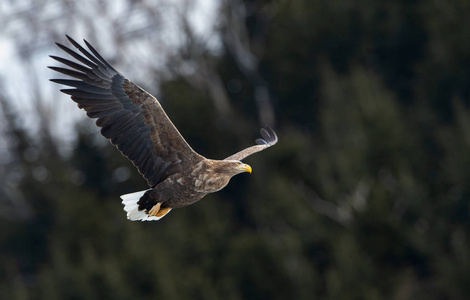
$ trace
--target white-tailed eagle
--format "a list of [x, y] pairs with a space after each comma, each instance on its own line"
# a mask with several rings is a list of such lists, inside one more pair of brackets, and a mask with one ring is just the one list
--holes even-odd
[[160, 219], [173, 209], [183, 207], [198, 201], [209, 193], [219, 191], [227, 185], [232, 176], [244, 172], [252, 172], [251, 166], [240, 162], [246, 157], [276, 144], [278, 139], [272, 128], [261, 129], [261, 138], [256, 140], [257, 145], [245, 149], [222, 160], [207, 159], [194, 151], [187, 143], [168, 117], [156, 98], [126, 78], [105, 61], [99, 53], [85, 40], [89, 51], [67, 36], [72, 45], [76, 47], [81, 54], [63, 45], [56, 43], [60, 48], [74, 58], [75, 62], [61, 57], [50, 56], [70, 68], [48, 67], [75, 79], [51, 79], [51, 81], [72, 87], [60, 90], [69, 96], [87, 113], [88, 117], [97, 119], [96, 123], [101, 129], [101, 134], [117, 147], [121, 153], [129, 159], [148, 182], [150, 189], [120, 196], [128, 219], [147, 221]]

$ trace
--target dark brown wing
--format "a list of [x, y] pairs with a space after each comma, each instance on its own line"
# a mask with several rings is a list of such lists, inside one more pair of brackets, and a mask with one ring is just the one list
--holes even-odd
[[224, 159], [225, 160], [241, 160], [253, 154], [275, 145], [278, 141], [278, 137], [272, 128], [268, 127], [266, 129], [262, 128], [260, 131], [262, 138], [257, 139], [256, 142], [259, 145], [252, 146], [245, 149]]
[[172, 123], [157, 100], [150, 94], [127, 79], [106, 62], [101, 56], [89, 43], [85, 41], [89, 51], [67, 36], [69, 40], [84, 56], [61, 44], [57, 44], [60, 48], [76, 59], [78, 63], [60, 57], [50, 56], [54, 59], [71, 68], [48, 67], [56, 71], [78, 79], [51, 79], [51, 81], [73, 87], [73, 89], [61, 89], [64, 93], [69, 94], [79, 107], [85, 109], [89, 118], [97, 118], [96, 125], [101, 127], [101, 134], [111, 141], [121, 151], [123, 155], [130, 159], [147, 181], [150, 186], [154, 186], [172, 174], [180, 172], [194, 162], [199, 161], [202, 157], [193, 151]]

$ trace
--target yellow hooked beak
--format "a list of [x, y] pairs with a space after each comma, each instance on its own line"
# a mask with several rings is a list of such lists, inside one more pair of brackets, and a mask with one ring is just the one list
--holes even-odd
[[238, 166], [239, 169], [244, 171], [247, 172], [252, 173], [252, 169], [251, 166], [250, 166], [246, 164], [240, 164], [242, 165]]

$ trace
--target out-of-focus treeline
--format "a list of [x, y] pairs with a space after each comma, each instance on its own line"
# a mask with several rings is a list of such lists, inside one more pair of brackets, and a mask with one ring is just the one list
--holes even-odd
[[[51, 120], [61, 113], [50, 109], [36, 109], [37, 127], [33, 130], [22, 125], [25, 118], [13, 95], [0, 94], [1, 153], [0, 162], [0, 299], [403, 299], [468, 299], [470, 292], [470, 20], [470, 2], [462, 0], [440, 1], [226, 1], [220, 1], [212, 36], [220, 42], [199, 38], [188, 19], [191, 1], [177, 14], [178, 40], [161, 65], [140, 61], [119, 66], [119, 71], [158, 96], [169, 116], [196, 151], [209, 158], [223, 158], [253, 143], [261, 126], [270, 125], [276, 129], [280, 141], [276, 146], [247, 159], [255, 172], [235, 177], [225, 189], [188, 208], [175, 210], [159, 222], [140, 223], [127, 221], [118, 195], [147, 188], [143, 179], [126, 159], [97, 133], [92, 121], [84, 119], [76, 126], [77, 138], [65, 155]], [[146, 1], [128, 1], [129, 15], [140, 12], [147, 25], [136, 31], [127, 31], [126, 19], [95, 13], [92, 18], [71, 2], [56, 2], [65, 17], [62, 28], [53, 28], [46, 21], [23, 29], [38, 31], [38, 48], [53, 41], [66, 42], [64, 34], [76, 29], [74, 22], [90, 21], [81, 34], [100, 50], [100, 40], [109, 40], [125, 48], [107, 49], [112, 63], [117, 67], [138, 40], [154, 41], [151, 59], [157, 60], [166, 38], [158, 36], [159, 18], [165, 15], [165, 7]], [[153, 75], [140, 82], [128, 75], [143, 69]], [[39, 15], [19, 14], [14, 21], [29, 24]], [[36, 78], [32, 90], [51, 84], [47, 78]], [[52, 103], [72, 100], [56, 93]], [[96, 1], [103, 11], [113, 4]]]

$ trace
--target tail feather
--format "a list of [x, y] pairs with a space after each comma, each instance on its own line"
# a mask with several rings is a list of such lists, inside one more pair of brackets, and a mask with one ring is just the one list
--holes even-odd
[[[124, 209], [127, 213], [127, 218], [132, 221], [136, 221], [138, 220], [145, 221], [149, 221], [158, 220], [164, 217], [166, 214], [160, 217], [153, 216], [149, 216], [145, 210], [139, 211], [138, 209], [139, 205], [137, 204], [140, 199], [149, 190], [145, 190], [119, 196], [122, 200], [122, 204], [124, 205]], [[171, 208], [167, 213], [167, 215], [170, 210], [171, 212]]]

